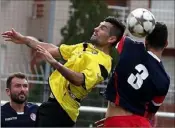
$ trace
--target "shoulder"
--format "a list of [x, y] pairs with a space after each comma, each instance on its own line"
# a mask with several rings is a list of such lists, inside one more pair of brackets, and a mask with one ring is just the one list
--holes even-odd
[[99, 65], [101, 73], [104, 79], [105, 79], [109, 76], [112, 66], [112, 57], [102, 52], [101, 52], [99, 53], [98, 54], [98, 59], [96, 59], [98, 65]]
[[102, 51], [98, 50], [98, 54], [97, 55], [98, 59], [94, 60], [98, 62], [97, 63], [104, 66], [108, 71], [109, 72], [111, 68], [112, 64], [112, 57], [111, 56], [107, 54]]
[[38, 109], [39, 106], [33, 103], [26, 103], [26, 107], [29, 109], [35, 109], [33, 110]]
[[11, 107], [9, 102], [1, 106], [1, 117], [7, 116], [8, 115], [12, 115], [16, 113], [14, 110], [15, 109], [11, 109], [13, 108]]
[[144, 43], [141, 41], [134, 40], [134, 39], [128, 36], [123, 36], [122, 38], [117, 44], [116, 48], [119, 54], [120, 54], [124, 51], [127, 51], [127, 53], [129, 49], [130, 50], [136, 49], [137, 50], [139, 46], [140, 49], [140, 47], [144, 48]]
[[30, 108], [34, 107], [38, 107], [38, 105], [34, 103], [29, 102], [25, 104], [27, 105], [26, 106]]
[[126, 36], [124, 42], [125, 40], [126, 45], [128, 43], [129, 44], [142, 45], [144, 45], [143, 41], [139, 41], [132, 38], [128, 36]]
[[6, 110], [11, 109], [10, 104], [8, 101], [7, 103], [6, 103], [3, 105], [1, 105], [1, 111], [5, 111]]
[[[153, 63], [153, 61], [150, 63], [154, 65], [152, 67], [148, 67], [150, 68], [149, 73], [150, 71], [150, 75], [154, 84], [156, 85], [157, 93], [160, 95], [165, 95], [168, 91], [170, 84], [170, 78], [166, 71], [165, 70], [162, 64], [158, 63], [158, 64]], [[153, 69], [157, 69], [158, 70], [153, 70]]]
[[82, 47], [84, 43], [85, 42], [80, 42], [82, 43], [72, 44], [61, 44], [60, 47]]
[[[170, 84], [170, 78], [166, 71], [164, 70], [162, 73], [162, 78], [161, 76], [160, 81], [163, 88], [164, 85], [164, 89], [162, 90], [165, 90], [167, 94]], [[163, 77], [164, 75], [164, 79]]]

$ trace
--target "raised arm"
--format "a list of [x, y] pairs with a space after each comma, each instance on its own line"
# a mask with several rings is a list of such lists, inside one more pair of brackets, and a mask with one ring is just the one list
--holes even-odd
[[59, 48], [56, 46], [52, 44], [48, 43], [41, 42], [36, 39], [36, 38], [29, 36], [25, 36], [18, 32], [13, 29], [11, 31], [7, 31], [3, 33], [2, 34], [2, 35], [5, 39], [5, 41], [10, 41], [16, 44], [24, 44], [33, 49], [37, 49], [36, 48], [38, 45], [44, 48], [55, 58], [56, 58], [60, 57]]
[[81, 73], [73, 71], [64, 66], [60, 63], [55, 60], [47, 50], [40, 46], [35, 47], [37, 48], [37, 52], [42, 55], [47, 62], [48, 62], [57, 70], [63, 75], [61, 76], [64, 76], [68, 81], [77, 86], [81, 86], [84, 82], [84, 75]]

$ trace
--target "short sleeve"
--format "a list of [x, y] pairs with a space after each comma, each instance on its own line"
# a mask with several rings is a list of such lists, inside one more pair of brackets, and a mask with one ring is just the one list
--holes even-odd
[[62, 44], [62, 46], [61, 44], [59, 48], [60, 52], [60, 53], [62, 57], [64, 60], [68, 60], [71, 56], [73, 51], [76, 49], [78, 45], [79, 45], [81, 44], [72, 45], [68, 45]]
[[87, 91], [89, 91], [97, 84], [98, 84], [107, 78], [109, 73], [108, 72], [104, 66], [100, 65], [96, 62], [90, 62], [85, 69], [85, 70], [82, 71], [82, 73], [83, 73], [85, 77], [85, 81], [83, 86], [84, 86]]

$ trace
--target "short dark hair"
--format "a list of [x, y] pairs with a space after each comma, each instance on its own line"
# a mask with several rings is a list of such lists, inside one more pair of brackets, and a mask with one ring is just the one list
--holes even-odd
[[16, 78], [25, 79], [27, 80], [27, 77], [25, 76], [26, 75], [20, 72], [16, 72], [18, 73], [15, 73], [11, 75], [7, 78], [6, 84], [6, 88], [10, 88], [11, 87], [11, 83], [12, 79], [16, 77]]
[[162, 22], [156, 22], [154, 30], [148, 35], [146, 37], [146, 41], [147, 41], [149, 46], [156, 49], [162, 49], [166, 46], [168, 35], [168, 30], [166, 24], [165, 24]]
[[104, 21], [107, 22], [111, 23], [114, 27], [112, 28], [114, 29], [111, 29], [110, 35], [113, 35], [117, 37], [116, 43], [115, 41], [113, 44], [114, 46], [120, 41], [124, 33], [125, 29], [126, 28], [124, 24], [115, 17], [113, 16], [108, 16], [107, 19], [106, 17]]

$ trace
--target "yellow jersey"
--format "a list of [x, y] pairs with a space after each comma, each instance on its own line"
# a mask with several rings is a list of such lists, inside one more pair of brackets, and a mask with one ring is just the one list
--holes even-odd
[[84, 75], [84, 83], [82, 86], [78, 86], [74, 85], [71, 83], [66, 79], [56, 70], [53, 72], [49, 78], [49, 82], [52, 93], [56, 99], [62, 107], [68, 114], [73, 121], [76, 121], [79, 114], [79, 111], [80, 103], [74, 99], [72, 97], [69, 92], [70, 91], [76, 98], [81, 100], [86, 97], [89, 92], [95, 87], [95, 85], [101, 82], [108, 77], [109, 74], [111, 70], [112, 62], [112, 58], [108, 55], [101, 51], [95, 48], [92, 44], [88, 43], [79, 43], [81, 44], [72, 45], [68, 45], [62, 44], [59, 49], [61, 54], [63, 58], [67, 62], [63, 65], [73, 71], [81, 73]]

